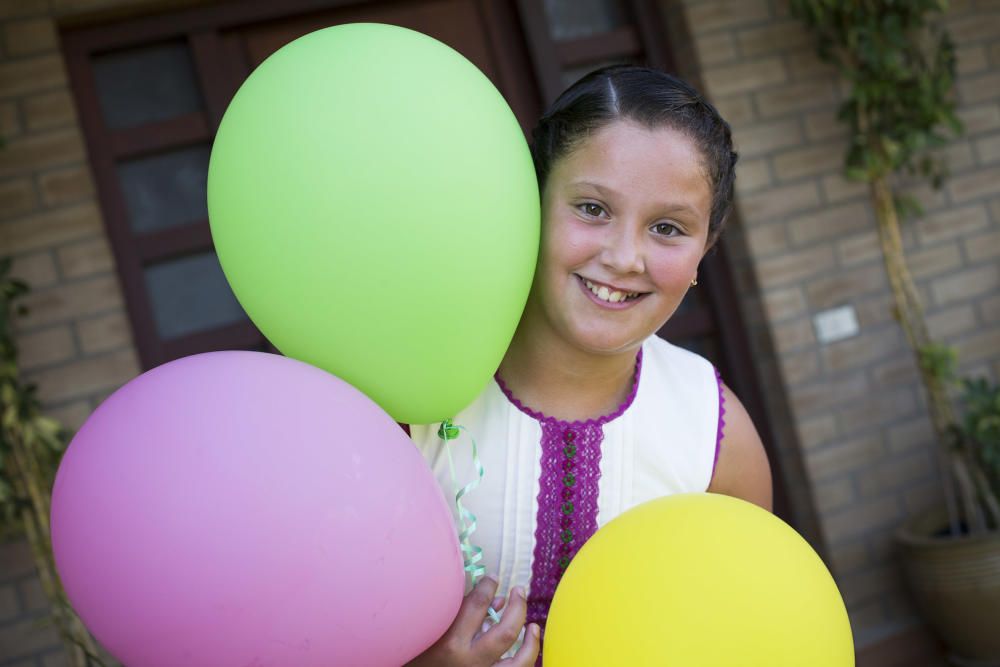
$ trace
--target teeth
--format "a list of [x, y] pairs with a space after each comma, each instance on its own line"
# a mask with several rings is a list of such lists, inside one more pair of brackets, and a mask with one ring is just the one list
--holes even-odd
[[596, 285], [590, 281], [585, 279], [584, 281], [589, 290], [600, 299], [612, 303], [616, 303], [624, 301], [629, 298], [634, 298], [638, 296], [638, 292], [624, 292], [616, 290], [612, 292], [608, 287]]

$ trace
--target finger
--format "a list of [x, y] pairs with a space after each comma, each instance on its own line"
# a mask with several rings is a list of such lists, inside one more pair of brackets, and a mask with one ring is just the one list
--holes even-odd
[[511, 658], [505, 659], [497, 663], [497, 667], [532, 667], [536, 662], [540, 648], [540, 627], [536, 624], [532, 623], [527, 626], [525, 633], [524, 641], [516, 653]]
[[487, 610], [495, 595], [498, 583], [490, 577], [484, 577], [463, 600], [460, 608], [452, 627], [453, 633], [470, 641], [480, 630], [482, 622], [486, 615]]
[[516, 641], [525, 622], [526, 610], [526, 602], [522, 587], [515, 587], [511, 592], [503, 615], [500, 621], [486, 633], [477, 638], [474, 643], [477, 651], [481, 648], [485, 652], [499, 656], [506, 652]]

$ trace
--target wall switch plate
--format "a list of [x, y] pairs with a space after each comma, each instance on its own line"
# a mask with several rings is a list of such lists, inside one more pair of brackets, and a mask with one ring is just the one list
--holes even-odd
[[826, 344], [849, 338], [858, 334], [860, 329], [854, 307], [849, 305], [826, 310], [814, 315], [813, 322], [817, 338], [821, 344]]

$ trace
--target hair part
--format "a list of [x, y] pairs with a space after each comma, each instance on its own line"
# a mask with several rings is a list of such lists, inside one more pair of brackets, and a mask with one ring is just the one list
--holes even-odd
[[589, 73], [564, 91], [542, 117], [533, 131], [531, 151], [540, 189], [544, 188], [553, 165], [573, 151], [592, 134], [614, 121], [626, 120], [638, 123], [650, 129], [669, 128], [689, 136], [702, 156], [711, 196], [708, 243], [716, 241], [732, 209], [737, 154], [733, 149], [730, 126], [710, 104], [691, 86], [677, 77], [652, 68], [629, 65], [612, 65]]

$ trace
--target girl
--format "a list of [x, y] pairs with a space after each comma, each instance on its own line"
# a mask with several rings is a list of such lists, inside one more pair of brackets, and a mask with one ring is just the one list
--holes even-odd
[[[488, 573], [465, 599], [451, 629], [411, 666], [528, 666], [535, 663], [548, 610], [557, 583], [576, 552], [598, 527], [635, 505], [666, 494], [707, 491], [732, 495], [771, 509], [771, 473], [761, 442], [746, 412], [707, 360], [654, 336], [697, 282], [698, 263], [717, 241], [732, 204], [735, 159], [728, 125], [692, 87], [672, 76], [646, 67], [614, 66], [590, 73], [561, 95], [534, 130], [532, 151], [542, 195], [542, 232], [538, 266], [524, 314], [494, 380], [455, 420], [477, 439], [487, 476], [462, 502], [479, 520], [472, 541], [482, 547]], [[411, 434], [446, 490], [451, 486], [447, 452], [435, 426], [413, 426]], [[477, 474], [464, 447], [456, 459], [458, 480], [469, 481]], [[506, 608], [498, 625], [483, 624], [490, 603]], [[522, 644], [506, 657], [527, 621]]]

